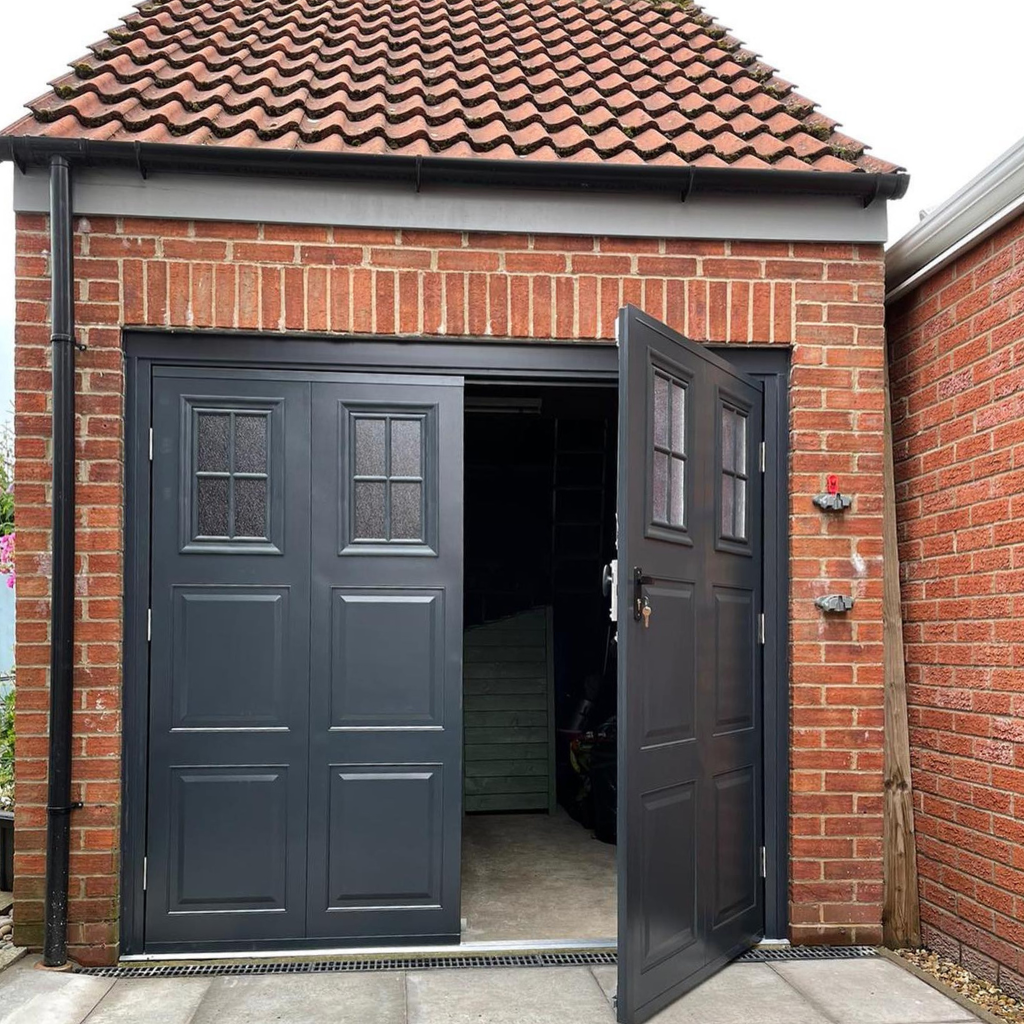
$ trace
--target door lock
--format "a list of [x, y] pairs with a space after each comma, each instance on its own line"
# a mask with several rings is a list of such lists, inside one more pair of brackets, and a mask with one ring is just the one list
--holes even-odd
[[635, 567], [633, 572], [634, 592], [634, 607], [633, 612], [635, 621], [639, 621], [644, 617], [645, 623], [651, 612], [647, 604], [648, 610], [645, 616], [644, 609], [647, 599], [643, 592], [643, 587], [653, 582], [652, 578], [644, 575], [641, 567]]

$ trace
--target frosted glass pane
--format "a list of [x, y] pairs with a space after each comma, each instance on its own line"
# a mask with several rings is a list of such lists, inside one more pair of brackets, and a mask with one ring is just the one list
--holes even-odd
[[373, 481], [357, 481], [354, 486], [355, 506], [355, 538], [363, 540], [371, 539], [386, 540], [385, 523], [385, 483]]
[[355, 453], [356, 475], [384, 476], [386, 472], [386, 444], [385, 437], [386, 421], [382, 419], [359, 418], [355, 420]]
[[733, 411], [724, 407], [720, 409], [722, 442], [722, 468], [732, 471], [735, 466], [736, 448], [735, 425], [735, 419]]
[[228, 495], [229, 481], [227, 477], [197, 478], [197, 521], [198, 535], [208, 537], [227, 537], [229, 533], [229, 502]]
[[656, 375], [654, 379], [654, 441], [656, 445], [667, 447], [669, 443], [668, 433], [669, 429], [669, 385], [667, 380], [663, 377]]
[[734, 538], [735, 478], [723, 474], [721, 485], [722, 490], [721, 511], [721, 535], [727, 538]]
[[739, 540], [747, 540], [746, 521], [746, 506], [747, 484], [744, 480], [736, 479], [735, 522], [733, 536]]
[[735, 467], [737, 472], [742, 473], [746, 473], [747, 450], [747, 417], [736, 413], [736, 462]]
[[247, 473], [263, 473], [267, 471], [267, 436], [268, 418], [264, 415], [235, 415], [235, 471]]
[[399, 482], [392, 484], [391, 525], [391, 539], [408, 540], [417, 540], [422, 538], [422, 483]]
[[391, 476], [422, 476], [422, 425], [420, 420], [391, 420]]
[[673, 385], [672, 390], [672, 447], [674, 451], [685, 454], [686, 450], [685, 443], [686, 391], [681, 386]]
[[248, 538], [265, 538], [267, 534], [267, 483], [266, 479], [235, 478], [234, 536]]
[[668, 522], [668, 503], [667, 499], [668, 485], [668, 455], [655, 451], [653, 465], [653, 517], [656, 522]]
[[670, 505], [671, 515], [669, 521], [673, 526], [683, 526], [685, 522], [685, 460], [674, 458], [671, 461], [670, 498]]
[[229, 471], [229, 415], [202, 413], [197, 416], [197, 467], [198, 471], [223, 472]]

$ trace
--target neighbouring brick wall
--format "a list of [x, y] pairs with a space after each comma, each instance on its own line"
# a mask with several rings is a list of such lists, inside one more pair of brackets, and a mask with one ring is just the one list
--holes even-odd
[[[883, 267], [881, 246], [723, 242], [477, 234], [94, 218], [76, 223], [77, 323], [88, 350], [78, 356], [78, 533], [74, 796], [86, 805], [73, 819], [71, 938], [74, 955], [87, 962], [106, 962], [116, 955], [120, 777], [124, 384], [120, 326], [135, 325], [238, 329], [294, 334], [304, 331], [443, 337], [477, 336], [609, 341], [619, 305], [632, 302], [697, 340], [792, 346], [792, 463], [792, 934], [796, 940], [874, 942], [880, 937], [882, 738], [881, 619], [881, 477], [883, 369]], [[40, 942], [44, 861], [48, 633], [50, 372], [46, 218], [21, 214], [18, 223], [16, 358], [19, 558], [18, 629], [17, 939], [30, 945]], [[840, 473], [844, 490], [857, 495], [853, 513], [826, 518], [810, 504], [828, 472]], [[852, 615], [826, 621], [813, 607], [813, 597], [836, 588], [858, 598]]]
[[889, 312], [897, 493], [922, 915], [925, 942], [1024, 996], [1024, 217], [1001, 230], [914, 290]]

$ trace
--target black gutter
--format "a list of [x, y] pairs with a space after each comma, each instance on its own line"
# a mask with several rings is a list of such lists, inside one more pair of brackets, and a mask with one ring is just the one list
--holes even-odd
[[71, 780], [74, 618], [75, 512], [74, 481], [75, 456], [74, 273], [73, 269], [71, 171], [67, 158], [56, 154], [50, 161], [50, 199], [52, 318], [52, 521], [51, 650], [47, 844], [44, 949], [44, 967], [59, 968], [67, 964], [67, 936], [70, 840]]
[[485, 158], [414, 157], [388, 154], [328, 153], [314, 151], [145, 143], [114, 142], [36, 137], [0, 137], [0, 162], [13, 161], [20, 169], [47, 164], [57, 154], [79, 167], [121, 167], [135, 170], [144, 177], [155, 172], [205, 172], [243, 174], [269, 174], [340, 179], [404, 182], [418, 189], [430, 184], [498, 186], [528, 188], [677, 193], [683, 201], [695, 193], [820, 195], [854, 197], [869, 205], [877, 199], [900, 199], [907, 191], [910, 176], [904, 173], [876, 174], [868, 173], [696, 167], [665, 167], [649, 164], [576, 163], [569, 161], [498, 160]]

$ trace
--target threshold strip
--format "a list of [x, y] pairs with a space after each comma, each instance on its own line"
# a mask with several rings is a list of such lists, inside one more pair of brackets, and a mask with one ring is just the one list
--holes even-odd
[[736, 958], [735, 963], [759, 963], [785, 961], [832, 960], [853, 959], [878, 957], [876, 947], [862, 945], [840, 946], [787, 946], [761, 946], [752, 948]]
[[272, 962], [141, 964], [81, 969], [75, 973], [96, 977], [130, 979], [181, 977], [242, 976], [277, 974], [312, 974], [444, 969], [616, 965], [617, 953], [605, 951], [541, 952], [518, 954], [464, 954], [417, 956], [372, 957], [340, 959]]

